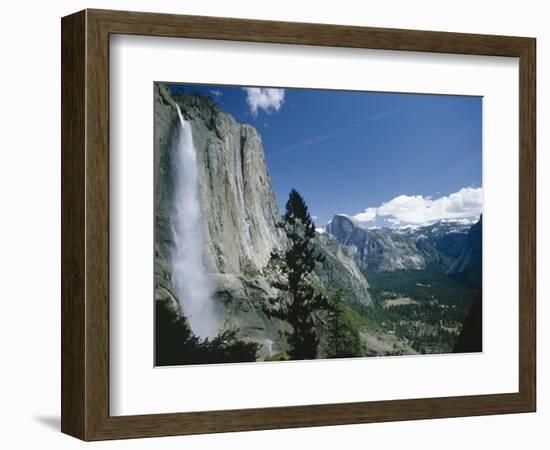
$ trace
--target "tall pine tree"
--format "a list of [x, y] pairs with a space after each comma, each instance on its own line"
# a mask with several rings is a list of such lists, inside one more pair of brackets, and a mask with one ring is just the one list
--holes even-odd
[[289, 354], [290, 359], [315, 359], [317, 355], [319, 339], [316, 329], [314, 314], [326, 311], [331, 311], [332, 307], [328, 299], [314, 289], [309, 276], [315, 267], [315, 262], [322, 262], [322, 257], [314, 248], [312, 240], [315, 236], [315, 226], [311, 218], [304, 200], [298, 192], [294, 189], [290, 192], [283, 220], [278, 226], [284, 230], [289, 244], [287, 250], [283, 253], [276, 251], [272, 252], [270, 263], [281, 269], [280, 276], [271, 284], [280, 292], [277, 297], [269, 299], [268, 303], [264, 310], [267, 316], [277, 318], [289, 324], [290, 330], [283, 333], [290, 347]]

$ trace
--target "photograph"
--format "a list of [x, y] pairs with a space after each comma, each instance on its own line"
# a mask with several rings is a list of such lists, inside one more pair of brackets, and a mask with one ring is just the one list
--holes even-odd
[[153, 82], [154, 120], [154, 238], [154, 366], [167, 366], [433, 355], [482, 352], [483, 97], [477, 96], [282, 87], [193, 84], [173, 80]]

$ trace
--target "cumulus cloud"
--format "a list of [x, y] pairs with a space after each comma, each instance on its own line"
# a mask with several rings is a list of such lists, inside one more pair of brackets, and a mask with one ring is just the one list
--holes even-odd
[[421, 195], [412, 196], [406, 195], [401, 195], [376, 207], [370, 207], [352, 217], [361, 222], [371, 222], [379, 218], [384, 219], [394, 226], [411, 225], [422, 225], [448, 219], [475, 219], [482, 213], [482, 188], [467, 187], [449, 195], [437, 198], [425, 197]]
[[356, 214], [357, 215], [353, 216], [355, 219], [361, 222], [369, 222], [373, 220], [377, 217], [377, 208], [374, 208], [370, 207], [372, 208], [367, 208], [364, 212]]
[[279, 110], [284, 102], [285, 94], [285, 90], [276, 88], [243, 88], [247, 95], [247, 102], [250, 108], [252, 115], [256, 116], [259, 110], [263, 110], [268, 113]]

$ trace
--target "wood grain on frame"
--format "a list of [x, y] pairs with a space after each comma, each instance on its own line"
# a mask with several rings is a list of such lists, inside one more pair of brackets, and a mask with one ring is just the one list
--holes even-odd
[[84, 203], [85, 187], [84, 183], [85, 151], [85, 13], [78, 13], [64, 19], [62, 23], [62, 122], [61, 137], [62, 149], [61, 172], [62, 176], [61, 191], [62, 195], [61, 214], [62, 248], [61, 269], [62, 306], [61, 341], [62, 363], [62, 410], [61, 429], [77, 436], [84, 436], [85, 430], [84, 420], [82, 412], [85, 407], [85, 361], [84, 357], [85, 341], [84, 335], [85, 323], [84, 304], [85, 258], [84, 243], [85, 223], [84, 216], [85, 212]]
[[[95, 440], [360, 423], [535, 411], [536, 404], [536, 356], [535, 305], [536, 255], [535, 148], [536, 144], [535, 103], [535, 39], [529, 38], [295, 23], [115, 11], [87, 10], [62, 18], [62, 431], [84, 440]], [[109, 36], [113, 33], [273, 43], [518, 57], [520, 61], [520, 143], [520, 234], [519, 393], [367, 402], [133, 416], [109, 416]]]

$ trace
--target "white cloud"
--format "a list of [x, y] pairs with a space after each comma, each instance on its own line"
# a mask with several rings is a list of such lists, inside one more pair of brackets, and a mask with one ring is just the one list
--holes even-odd
[[273, 110], [278, 111], [284, 102], [285, 94], [285, 89], [269, 88], [243, 88], [247, 95], [247, 102], [250, 108], [252, 115], [256, 116], [259, 110], [263, 109], [265, 112], [269, 113]]
[[374, 208], [370, 207], [372, 208], [367, 208], [364, 212], [356, 214], [353, 218], [361, 222], [368, 222], [374, 220], [377, 216], [377, 208]]
[[401, 195], [377, 207], [369, 207], [364, 211], [353, 216], [357, 220], [361, 222], [371, 222], [379, 218], [384, 219], [394, 226], [411, 225], [421, 225], [433, 223], [440, 220], [457, 219], [475, 219], [482, 213], [482, 188], [465, 187], [452, 194], [434, 199], [430, 197]]
[[217, 97], [221, 97], [223, 94], [221, 90], [217, 89], [218, 90], [210, 90], [210, 93], [213, 95]]

